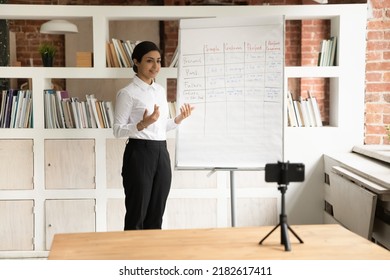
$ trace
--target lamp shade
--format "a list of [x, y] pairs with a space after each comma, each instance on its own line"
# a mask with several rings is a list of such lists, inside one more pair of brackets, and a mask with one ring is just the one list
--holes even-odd
[[77, 33], [78, 29], [76, 25], [68, 21], [64, 20], [51, 20], [41, 25], [40, 29], [40, 33], [51, 34], [58, 34], [73, 33]]

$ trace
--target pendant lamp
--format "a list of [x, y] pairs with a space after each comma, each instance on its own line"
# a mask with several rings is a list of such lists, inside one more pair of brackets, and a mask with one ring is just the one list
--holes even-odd
[[78, 29], [76, 25], [66, 20], [51, 20], [41, 25], [40, 29], [40, 33], [49, 34], [57, 34], [74, 33], [78, 33]]

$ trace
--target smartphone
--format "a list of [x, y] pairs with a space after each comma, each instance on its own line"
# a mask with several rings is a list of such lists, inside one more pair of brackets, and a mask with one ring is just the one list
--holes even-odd
[[305, 169], [303, 163], [293, 163], [285, 162], [287, 163], [279, 162], [276, 164], [266, 164], [265, 169], [265, 182], [277, 182], [280, 184], [287, 184], [290, 182], [300, 182], [304, 181], [305, 175]]

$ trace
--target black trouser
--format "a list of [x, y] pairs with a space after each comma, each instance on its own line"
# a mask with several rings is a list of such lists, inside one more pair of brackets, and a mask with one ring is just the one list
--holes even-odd
[[122, 171], [123, 183], [125, 194], [125, 204], [126, 208], [125, 223], [124, 230], [143, 229], [161, 229], [162, 219], [164, 213], [166, 202], [170, 189], [171, 181], [172, 177], [170, 159], [166, 144], [166, 141], [155, 141], [149, 140], [129, 139], [124, 152]]

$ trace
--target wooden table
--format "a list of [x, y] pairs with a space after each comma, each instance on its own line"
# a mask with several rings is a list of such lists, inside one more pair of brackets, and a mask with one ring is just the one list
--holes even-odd
[[294, 231], [305, 243], [300, 243], [290, 231], [289, 238], [291, 245], [291, 251], [285, 251], [284, 246], [280, 244], [280, 226], [260, 246], [259, 243], [274, 227], [228, 228], [202, 229], [174, 230], [155, 230], [62, 234], [55, 235], [49, 255], [49, 260], [60, 259], [117, 260], [131, 259], [144, 260], [251, 260], [262, 259], [266, 260], [293, 259], [307, 260], [312, 259], [319, 260], [360, 259], [364, 260], [373, 259], [385, 259], [390, 260], [390, 251], [383, 248], [353, 233], [339, 225], [329, 224], [325, 225], [302, 225], [290, 226]]

